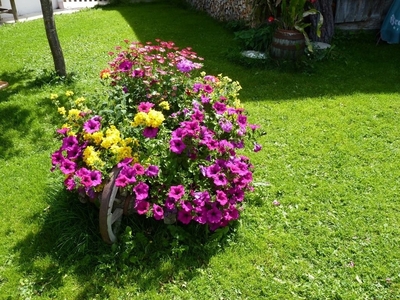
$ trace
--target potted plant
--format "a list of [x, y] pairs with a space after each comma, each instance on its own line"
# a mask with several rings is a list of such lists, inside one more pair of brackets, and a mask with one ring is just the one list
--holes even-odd
[[312, 52], [312, 47], [307, 33], [305, 29], [312, 24], [306, 19], [312, 15], [318, 15], [317, 28], [317, 35], [320, 36], [320, 31], [323, 21], [323, 17], [321, 13], [312, 6], [318, 0], [256, 0], [254, 3], [253, 17], [257, 17], [259, 20], [262, 18], [270, 23], [274, 23], [276, 27], [270, 51], [272, 56], [276, 58], [296, 58], [303, 54], [305, 46]]
[[[77, 97], [71, 90], [62, 97], [55, 94], [51, 96], [61, 114], [62, 126], [57, 130], [60, 146], [52, 155], [53, 170], [59, 170], [64, 176], [64, 187], [95, 203], [100, 199], [100, 230], [105, 241], [111, 243], [116, 239], [111, 224], [122, 215], [132, 212], [159, 220], [169, 224], [175, 221], [181, 224], [195, 223], [204, 225], [213, 231], [238, 219], [243, 207], [245, 193], [252, 190], [253, 167], [248, 158], [243, 155], [244, 146], [250, 146], [256, 153], [262, 148], [253, 138], [258, 125], [250, 124], [245, 111], [238, 97], [239, 83], [221, 75], [215, 76], [198, 71], [202, 67], [201, 60], [190, 48], [179, 49], [171, 42], [159, 41], [155, 44], [126, 41], [125, 46], [118, 46], [107, 69], [100, 72], [100, 76], [108, 91], [107, 98]], [[104, 221], [112, 223], [104, 224], [101, 216], [104, 212]]]

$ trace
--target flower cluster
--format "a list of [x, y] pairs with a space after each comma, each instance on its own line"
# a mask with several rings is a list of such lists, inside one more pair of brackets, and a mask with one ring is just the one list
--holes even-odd
[[82, 98], [74, 99], [71, 93], [67, 93], [69, 107], [65, 108], [57, 97], [53, 96], [60, 112], [64, 117], [65, 124], [58, 131], [61, 138], [61, 147], [52, 154], [53, 169], [58, 168], [65, 176], [65, 185], [68, 190], [74, 190], [92, 199], [98, 198], [113, 166], [117, 166], [119, 171], [115, 184], [121, 192], [133, 196], [133, 208], [137, 213], [160, 220], [172, 217], [184, 225], [193, 222], [207, 225], [212, 230], [222, 227], [239, 218], [246, 191], [252, 191], [253, 167], [249, 159], [243, 155], [249, 144], [254, 152], [261, 151], [261, 145], [255, 142], [258, 125], [250, 124], [244, 108], [238, 98], [239, 83], [221, 75], [195, 74], [201, 66], [197, 61], [198, 57], [189, 47], [181, 51], [171, 42], [158, 41], [157, 45], [150, 44], [128, 43], [126, 49], [117, 47], [120, 51], [110, 63], [108, 68], [100, 73], [103, 82], [109, 86], [110, 92], [106, 101], [87, 101]]

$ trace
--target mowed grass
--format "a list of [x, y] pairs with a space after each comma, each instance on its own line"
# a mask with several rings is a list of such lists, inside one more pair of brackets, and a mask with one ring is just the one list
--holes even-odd
[[[2, 299], [400, 299], [400, 191], [399, 148], [400, 95], [398, 51], [399, 45], [376, 44], [375, 34], [350, 34], [336, 35], [332, 58], [314, 64], [312, 71], [283, 71], [273, 67], [250, 67], [229, 59], [229, 53], [237, 49], [233, 33], [222, 24], [201, 13], [160, 2], [91, 9], [55, 18], [68, 69], [74, 79], [63, 84], [50, 76], [53, 66], [42, 20], [0, 27], [0, 79], [8, 81], [11, 85], [0, 93], [0, 294]], [[50, 153], [59, 147], [53, 133], [58, 125], [57, 113], [49, 98], [50, 93], [73, 90], [77, 93], [90, 95], [102, 90], [98, 77], [101, 69], [107, 67], [108, 53], [125, 40], [153, 41], [157, 38], [174, 41], [180, 47], [190, 46], [205, 59], [204, 70], [211, 74], [224, 74], [242, 83], [241, 97], [252, 123], [259, 123], [266, 134], [259, 138], [264, 150], [256, 154], [248, 152], [255, 166], [255, 191], [246, 198], [247, 205], [239, 221], [224, 238], [214, 243], [201, 231], [174, 226], [168, 227], [136, 217], [126, 218], [124, 224], [132, 227], [132, 237], [127, 231], [116, 246], [111, 247], [103, 243], [98, 232], [97, 208], [82, 203], [62, 189], [62, 178], [50, 172]]]

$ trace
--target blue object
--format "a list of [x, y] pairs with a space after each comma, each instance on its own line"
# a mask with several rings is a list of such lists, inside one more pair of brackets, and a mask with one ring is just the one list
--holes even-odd
[[390, 44], [395, 44], [400, 43], [400, 0], [394, 0], [387, 14], [381, 27], [381, 39], [389, 43]]

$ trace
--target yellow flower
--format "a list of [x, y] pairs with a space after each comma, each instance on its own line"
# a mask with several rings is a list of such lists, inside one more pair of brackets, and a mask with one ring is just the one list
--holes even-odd
[[68, 97], [75, 95], [74, 94], [74, 92], [72, 91], [66, 91], [65, 95]]
[[170, 110], [170, 106], [168, 102], [167, 101], [163, 101], [159, 103], [159, 105], [162, 109], [166, 110]]
[[113, 125], [111, 125], [106, 131], [106, 136], [107, 137], [103, 138], [101, 145], [102, 147], [107, 149], [114, 145], [118, 144], [121, 140], [120, 133], [118, 129]]
[[84, 150], [83, 155], [83, 159], [84, 161], [89, 167], [94, 168], [97, 166], [103, 166], [104, 164], [104, 162], [100, 159], [99, 155], [96, 151], [93, 146], [89, 146]]
[[66, 109], [64, 107], [60, 107], [59, 106], [58, 111], [61, 115], [65, 116], [66, 112]]
[[75, 104], [78, 105], [82, 104], [85, 100], [85, 98], [84, 97], [80, 97], [75, 100]]
[[117, 154], [117, 161], [120, 161], [126, 158], [128, 158], [132, 157], [132, 148], [128, 146], [124, 147], [119, 147]]
[[53, 94], [53, 92], [50, 96], [51, 101], [52, 100], [56, 100], [58, 98], [58, 94]]
[[71, 109], [70, 111], [69, 109], [68, 116], [69, 120], [76, 120], [80, 118], [80, 115], [81, 111], [77, 109]]
[[131, 124], [132, 126], [136, 127], [140, 125], [146, 125], [148, 122], [148, 115], [144, 112], [139, 112], [135, 115], [134, 120]]
[[92, 132], [91, 137], [96, 144], [99, 145], [100, 145], [101, 141], [102, 143], [103, 136], [103, 132], [99, 131], [94, 133], [93, 134]]
[[148, 113], [148, 121], [146, 125], [149, 127], [158, 128], [165, 119], [163, 113], [152, 109], [150, 109], [150, 110]]

